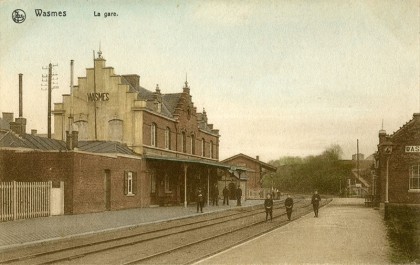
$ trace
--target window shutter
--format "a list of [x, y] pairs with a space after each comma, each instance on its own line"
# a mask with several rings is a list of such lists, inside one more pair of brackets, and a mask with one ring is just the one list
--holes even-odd
[[128, 172], [126, 171], [124, 171], [124, 195], [127, 195], [128, 193]]
[[132, 190], [133, 194], [137, 194], [137, 172], [133, 172], [132, 175]]

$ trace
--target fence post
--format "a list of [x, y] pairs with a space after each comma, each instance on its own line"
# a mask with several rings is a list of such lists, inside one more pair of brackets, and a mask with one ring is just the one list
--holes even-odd
[[52, 181], [48, 181], [48, 193], [49, 203], [48, 216], [52, 216], [52, 210], [51, 212], [53, 200], [52, 195]]
[[17, 210], [17, 198], [16, 185], [16, 181], [13, 181], [12, 184], [13, 201], [13, 220], [16, 220], [17, 218], [17, 212], [16, 214]]
[[60, 202], [60, 215], [64, 215], [64, 203], [65, 205], [64, 200], [65, 199], [64, 192], [64, 181], [60, 181], [60, 191], [61, 195], [60, 200], [61, 204]]

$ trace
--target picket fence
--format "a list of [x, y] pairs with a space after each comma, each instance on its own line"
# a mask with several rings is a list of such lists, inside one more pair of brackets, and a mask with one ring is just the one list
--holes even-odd
[[0, 182], [0, 221], [7, 221], [47, 216], [51, 216], [51, 200], [52, 182], [14, 182]]

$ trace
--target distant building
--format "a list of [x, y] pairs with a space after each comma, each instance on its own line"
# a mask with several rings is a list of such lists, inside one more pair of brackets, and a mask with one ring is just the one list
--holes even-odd
[[276, 173], [277, 168], [267, 163], [260, 161], [259, 156], [257, 156], [254, 158], [241, 153], [234, 156], [228, 158], [220, 162], [225, 163], [241, 168], [246, 168], [246, 171], [243, 171], [241, 174], [237, 173], [236, 174], [238, 178], [246, 180], [246, 189], [245, 193], [247, 198], [259, 198], [262, 190], [262, 184], [263, 178], [271, 173]]
[[378, 180], [378, 184], [376, 188], [376, 192], [380, 198], [380, 204], [397, 205], [420, 205], [420, 113], [414, 113], [412, 119], [405, 124], [397, 131], [390, 135], [386, 134], [385, 130], [379, 130], [379, 139], [378, 150], [375, 156], [376, 160], [376, 173]]

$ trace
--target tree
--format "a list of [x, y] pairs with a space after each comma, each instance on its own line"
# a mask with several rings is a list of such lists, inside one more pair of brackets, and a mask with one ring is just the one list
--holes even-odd
[[309, 193], [316, 189], [318, 189], [320, 193], [339, 194], [341, 180], [351, 176], [352, 165], [347, 163], [343, 163], [341, 159], [343, 152], [339, 145], [331, 145], [319, 155], [315, 156], [308, 156], [304, 158], [298, 157], [282, 157], [277, 160], [268, 162], [278, 168], [277, 172], [273, 176], [274, 187], [284, 191]]

